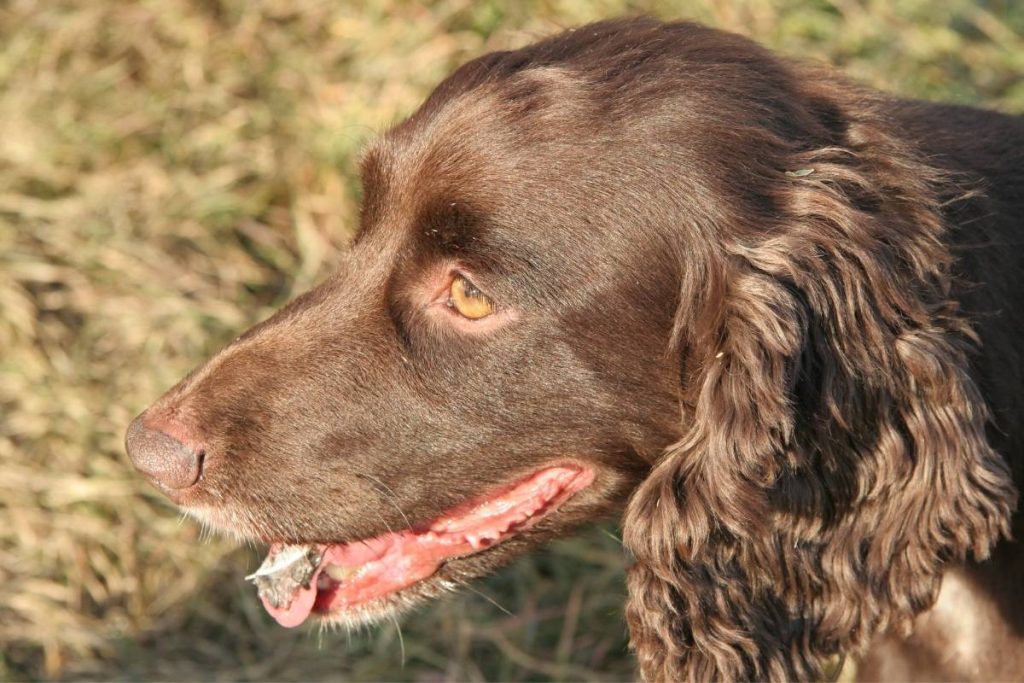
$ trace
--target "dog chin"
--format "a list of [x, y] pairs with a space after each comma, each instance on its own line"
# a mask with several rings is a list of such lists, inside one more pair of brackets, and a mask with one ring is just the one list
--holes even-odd
[[348, 606], [325, 613], [314, 613], [315, 622], [324, 627], [349, 629], [391, 621], [428, 603], [454, 593], [472, 582], [490, 574], [513, 561], [529, 548], [536, 545], [541, 541], [532, 539], [533, 534], [524, 534], [514, 543], [507, 543], [471, 557], [452, 560], [443, 566], [432, 576], [395, 592], [360, 604]]

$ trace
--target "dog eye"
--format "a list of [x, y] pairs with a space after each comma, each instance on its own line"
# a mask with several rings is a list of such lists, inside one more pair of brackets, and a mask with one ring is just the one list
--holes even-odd
[[449, 295], [447, 304], [462, 316], [471, 320], [478, 320], [492, 314], [495, 309], [494, 303], [464, 276], [457, 275], [450, 286]]

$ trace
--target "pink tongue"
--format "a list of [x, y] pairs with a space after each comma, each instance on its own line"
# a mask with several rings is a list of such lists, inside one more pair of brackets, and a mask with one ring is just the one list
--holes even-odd
[[[286, 606], [277, 607], [261, 592], [260, 598], [266, 610], [279, 624], [287, 628], [295, 627], [301, 624], [307, 619], [313, 608], [317, 597], [316, 583], [321, 569], [318, 567], [306, 585], [297, 587], [292, 595], [290, 603]], [[282, 544], [276, 543], [271, 545], [267, 557], [275, 557], [282, 549]]]
[[288, 606], [284, 607], [276, 607], [265, 598], [260, 598], [266, 609], [281, 626], [288, 628], [296, 627], [303, 623], [311, 612], [317, 596], [315, 577], [308, 587], [299, 587]]

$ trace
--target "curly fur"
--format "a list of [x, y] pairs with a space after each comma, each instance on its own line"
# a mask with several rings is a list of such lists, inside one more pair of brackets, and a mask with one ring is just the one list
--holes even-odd
[[[719, 245], [696, 270], [702, 274], [703, 301], [694, 283], [683, 293], [675, 327], [685, 364], [683, 438], [669, 448], [630, 500], [625, 520], [625, 542], [638, 560], [629, 573], [628, 621], [642, 672], [647, 680], [815, 679], [828, 656], [862, 649], [873, 635], [888, 628], [907, 629], [915, 616], [935, 601], [942, 571], [951, 559], [984, 558], [1007, 529], [1016, 498], [1006, 461], [987, 443], [985, 404], [968, 370], [968, 354], [975, 336], [952, 296], [952, 260], [942, 205], [944, 195], [956, 190], [954, 179], [928, 165], [897, 138], [874, 96], [821, 76], [793, 78], [787, 99], [805, 106], [796, 121], [809, 127], [785, 138], [766, 126], [741, 131], [753, 163], [769, 158], [790, 170], [770, 187], [774, 215], [732, 217], [719, 221]], [[827, 101], [843, 122], [842, 140], [804, 150], [796, 141], [832, 137], [806, 108]]]

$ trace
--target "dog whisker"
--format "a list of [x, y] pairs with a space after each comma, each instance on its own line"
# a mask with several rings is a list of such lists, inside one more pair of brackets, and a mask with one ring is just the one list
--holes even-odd
[[405, 522], [407, 528], [411, 529], [413, 525], [398, 503], [398, 499], [393, 490], [377, 477], [364, 473], [357, 473], [355, 476], [368, 480], [374, 487], [396, 510]]

